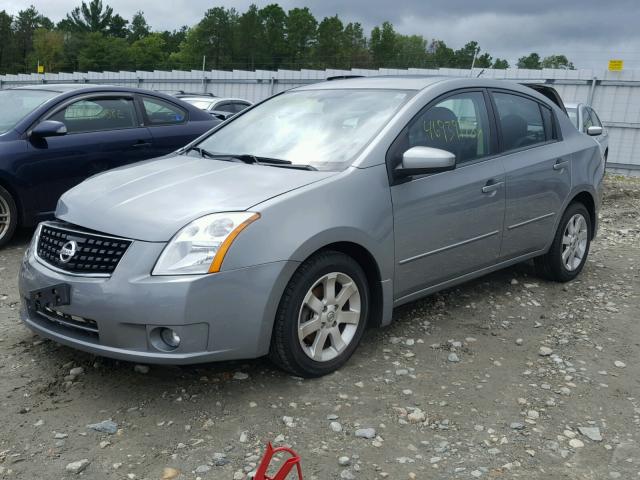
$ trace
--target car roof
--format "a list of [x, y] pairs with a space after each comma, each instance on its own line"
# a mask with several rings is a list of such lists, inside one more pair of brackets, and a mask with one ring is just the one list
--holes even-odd
[[180, 97], [183, 101], [194, 100], [210, 101], [212, 103], [218, 103], [222, 101], [237, 101], [241, 102], [252, 103], [245, 99], [229, 97], [215, 97], [205, 96], [191, 95], [189, 96], [182, 96]]
[[61, 93], [70, 91], [79, 90], [85, 88], [95, 87], [95, 85], [75, 84], [37, 84], [33, 85], [20, 86], [11, 88], [17, 90], [38, 90], [59, 92]]
[[290, 90], [295, 91], [326, 90], [333, 89], [358, 89], [401, 90], [418, 91], [427, 89], [435, 85], [445, 84], [453, 89], [472, 88], [482, 88], [505, 89], [543, 98], [560, 108], [564, 112], [565, 108], [560, 97], [553, 87], [533, 82], [518, 82], [502, 79], [493, 79], [473, 77], [438, 76], [432, 75], [386, 75], [380, 76], [349, 78], [344, 79], [339, 77], [335, 79], [303, 86]]
[[381, 76], [357, 77], [331, 80], [324, 82], [316, 83], [296, 88], [295, 90], [306, 90], [325, 89], [329, 88], [334, 89], [390, 89], [413, 90], [421, 90], [431, 85], [454, 77], [435, 76], [413, 75], [385, 75]]

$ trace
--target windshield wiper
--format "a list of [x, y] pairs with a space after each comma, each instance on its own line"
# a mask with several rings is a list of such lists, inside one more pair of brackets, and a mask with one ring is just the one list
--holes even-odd
[[202, 157], [227, 161], [239, 161], [247, 164], [264, 165], [286, 168], [309, 170], [318, 170], [311, 165], [295, 164], [288, 160], [278, 159], [266, 157], [260, 157], [249, 154], [221, 154], [213, 153], [201, 147], [193, 147], [189, 149], [198, 152]]

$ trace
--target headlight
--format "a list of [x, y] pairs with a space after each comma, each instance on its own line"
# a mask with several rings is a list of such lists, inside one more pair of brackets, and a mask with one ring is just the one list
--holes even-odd
[[228, 213], [219, 213], [208, 215], [194, 221], [178, 232], [165, 248], [158, 260], [151, 275], [174, 275], [214, 273], [219, 271], [227, 251], [238, 234], [248, 225], [259, 218], [260, 214], [249, 212], [232, 212]]

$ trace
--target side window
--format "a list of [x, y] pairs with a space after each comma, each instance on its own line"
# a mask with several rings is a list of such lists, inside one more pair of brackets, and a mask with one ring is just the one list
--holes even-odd
[[235, 113], [234, 103], [222, 103], [215, 106], [214, 110], [217, 111], [232, 113]]
[[75, 133], [134, 128], [137, 126], [136, 116], [134, 107], [133, 100], [129, 98], [94, 98], [92, 99], [86, 99], [75, 102], [50, 117], [49, 120], [59, 121], [65, 124], [69, 133]]
[[449, 151], [455, 155], [458, 163], [474, 160], [491, 154], [489, 121], [483, 92], [467, 92], [449, 97], [424, 111], [412, 120], [401, 134], [402, 138], [398, 144], [397, 160], [401, 159], [403, 152], [414, 146], [426, 146]]
[[245, 103], [239, 102], [240, 103], [235, 103], [235, 112], [238, 113], [249, 107], [249, 105]]
[[187, 117], [187, 112], [176, 105], [160, 99], [148, 97], [143, 97], [143, 103], [146, 114], [150, 124], [153, 125], [180, 124], [185, 122]]
[[510, 150], [546, 142], [547, 140], [547, 135], [540, 107], [537, 101], [522, 96], [498, 92], [492, 93], [494, 99], [501, 128], [503, 145], [505, 150]]
[[547, 141], [554, 140], [552, 139], [557, 139], [557, 135], [554, 127], [553, 116], [551, 109], [545, 106], [541, 105], [539, 107], [542, 114], [545, 133], [546, 133], [545, 137]]
[[586, 132], [589, 127], [594, 125], [588, 108], [583, 108], [582, 110], [583, 116], [582, 120], [583, 128], [583, 132], [587, 133]]
[[593, 125], [597, 126], [602, 127], [602, 123], [596, 113], [593, 109], [589, 108], [590, 112], [591, 120], [592, 118]]

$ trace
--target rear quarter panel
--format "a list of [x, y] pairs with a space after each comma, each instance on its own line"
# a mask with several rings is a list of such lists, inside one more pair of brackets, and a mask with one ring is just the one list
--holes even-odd
[[[558, 121], [562, 129], [563, 137], [563, 148], [571, 152], [571, 190], [563, 207], [563, 211], [576, 196], [582, 192], [587, 192], [593, 197], [596, 210], [594, 232], [597, 228], [598, 212], [602, 201], [603, 185], [605, 170], [605, 162], [599, 145], [593, 138], [576, 130], [567, 116], [562, 117], [558, 112]], [[559, 223], [561, 215], [558, 215], [556, 225]]]

